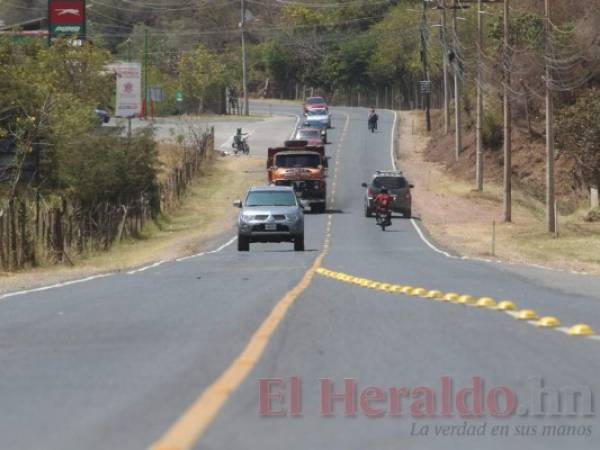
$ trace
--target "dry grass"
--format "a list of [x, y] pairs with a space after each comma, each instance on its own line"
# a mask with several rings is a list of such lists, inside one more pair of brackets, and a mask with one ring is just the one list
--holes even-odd
[[10, 274], [0, 273], [0, 293], [42, 284], [47, 284], [60, 280], [76, 278], [99, 272], [118, 271], [160, 260], [167, 260], [204, 250], [219, 238], [226, 239], [223, 235], [232, 232], [236, 210], [232, 205], [233, 201], [241, 197], [250, 185], [265, 183], [264, 159], [256, 157], [216, 157], [205, 169], [204, 175], [191, 185], [181, 207], [169, 214], [163, 216], [155, 223], [146, 226], [140, 240], [128, 240], [116, 245], [109, 252], [101, 252], [74, 259], [75, 267], [56, 266], [36, 268], [30, 271]]
[[[600, 273], [600, 223], [588, 223], [583, 220], [586, 211], [580, 209], [571, 214], [559, 216], [559, 235], [555, 236], [546, 232], [544, 204], [517, 187], [513, 188], [513, 223], [502, 223], [502, 188], [498, 183], [487, 182], [484, 193], [475, 192], [470, 182], [448, 174], [441, 164], [423, 161], [423, 153], [429, 141], [421, 132], [421, 113], [401, 113], [400, 164], [417, 186], [414, 197], [415, 208], [435, 240], [461, 254], [481, 256], [489, 256], [492, 252], [492, 237], [493, 223], [496, 222], [496, 237], [495, 256], [508, 260], [541, 264], [556, 267]], [[411, 135], [411, 123], [413, 119], [418, 129], [415, 135]]]

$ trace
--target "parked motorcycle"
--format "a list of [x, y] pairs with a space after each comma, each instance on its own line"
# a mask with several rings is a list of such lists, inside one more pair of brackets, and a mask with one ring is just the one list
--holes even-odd
[[233, 139], [232, 148], [234, 149], [234, 153], [237, 154], [240, 152], [247, 155], [250, 151], [249, 145], [247, 141], [248, 137], [244, 134], [236, 134]]

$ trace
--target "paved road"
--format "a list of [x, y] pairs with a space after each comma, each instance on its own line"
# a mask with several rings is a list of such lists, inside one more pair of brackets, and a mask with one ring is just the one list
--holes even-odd
[[[79, 284], [7, 298], [0, 302], [0, 434], [1, 448], [46, 449], [144, 449], [156, 443], [156, 449], [193, 448], [211, 450], [305, 449], [366, 450], [468, 448], [476, 449], [599, 448], [600, 424], [597, 417], [493, 417], [492, 413], [504, 411], [501, 394], [495, 409], [489, 403], [483, 417], [462, 419], [455, 410], [447, 417], [441, 416], [441, 377], [451, 377], [455, 395], [475, 377], [482, 378], [486, 392], [501, 385], [518, 394], [519, 413], [527, 402], [526, 387], [532, 377], [559, 388], [588, 386], [594, 395], [600, 392], [600, 341], [532, 326], [500, 312], [371, 289], [315, 273], [315, 259], [326, 269], [384, 282], [514, 300], [519, 306], [558, 316], [565, 326], [583, 321], [600, 331], [599, 279], [526, 267], [449, 258], [433, 250], [420, 237], [413, 222], [398, 218], [384, 234], [362, 215], [360, 184], [377, 168], [389, 168], [393, 113], [381, 112], [380, 133], [367, 134], [364, 110], [335, 109], [328, 153], [332, 156], [330, 214], [307, 216], [306, 253], [294, 253], [290, 245], [254, 245], [249, 254], [239, 254], [231, 244], [216, 252], [127, 274], [117, 274]], [[332, 378], [336, 394], [341, 392], [345, 377], [354, 379], [360, 391], [368, 386], [430, 388], [399, 394], [401, 416], [367, 417], [360, 402], [356, 417], [345, 417], [342, 403], [334, 402], [334, 417], [320, 416], [320, 378]], [[298, 417], [259, 417], [258, 378], [301, 379], [302, 416]], [[458, 436], [465, 421], [485, 436]], [[509, 436], [492, 436], [496, 425], [508, 426]], [[277, 107], [277, 114], [298, 114], [295, 107]], [[585, 436], [541, 436], [543, 432], [580, 434]], [[362, 405], [393, 408], [389, 400]], [[436, 417], [415, 417], [434, 408]], [[432, 406], [425, 401], [428, 392], [437, 396]]]
[[[259, 102], [256, 108], [258, 115], [250, 117], [232, 117], [193, 118], [185, 117], [181, 119], [175, 117], [165, 118], [158, 118], [152, 122], [136, 119], [132, 120], [132, 130], [144, 128], [151, 124], [158, 139], [165, 141], [175, 141], [178, 135], [185, 136], [189, 127], [214, 128], [215, 132], [215, 142], [217, 149], [227, 152], [232, 152], [231, 144], [237, 128], [242, 128], [248, 136], [252, 154], [264, 152], [267, 147], [289, 137], [298, 117], [296, 112], [284, 110], [279, 111], [267, 103]], [[126, 127], [126, 120], [112, 118], [110, 123], [104, 126], [119, 126]]]

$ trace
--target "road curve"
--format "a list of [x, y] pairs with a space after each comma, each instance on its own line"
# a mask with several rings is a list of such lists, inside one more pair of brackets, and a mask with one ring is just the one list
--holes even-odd
[[[432, 250], [410, 220], [395, 218], [389, 231], [382, 232], [362, 214], [362, 183], [377, 169], [391, 168], [391, 132], [395, 114], [381, 111], [379, 133], [368, 134], [364, 109], [336, 108], [327, 152], [334, 157], [329, 180], [336, 185], [327, 215], [307, 215], [306, 253], [295, 253], [290, 245], [253, 245], [249, 254], [239, 254], [231, 244], [214, 253], [158, 265], [133, 274], [121, 273], [55, 289], [6, 298], [0, 304], [0, 392], [4, 407], [0, 411], [0, 443], [2, 448], [85, 449], [116, 449], [170, 448], [169, 433], [230, 367], [247, 367], [236, 388], [229, 391], [205, 427], [200, 427], [202, 409], [181, 432], [193, 442], [190, 448], [222, 450], [294, 449], [363, 450], [462, 448], [598, 448], [600, 427], [597, 417], [531, 417], [515, 414], [510, 417], [494, 417], [489, 407], [478, 417], [463, 418], [455, 411], [440, 415], [438, 395], [435, 416], [417, 417], [423, 409], [410, 410], [413, 397], [403, 398], [401, 414], [368, 417], [359, 401], [355, 417], [345, 417], [342, 402], [335, 402], [332, 417], [321, 415], [321, 378], [332, 379], [336, 393], [341, 392], [344, 379], [354, 379], [359, 393], [368, 386], [424, 387], [439, 394], [441, 378], [451, 378], [455, 391], [473, 384], [473, 378], [481, 379], [486, 391], [499, 385], [518, 393], [519, 414], [527, 404], [523, 394], [537, 378], [556, 388], [587, 386], [593, 394], [600, 392], [600, 341], [537, 327], [501, 312], [373, 289], [317, 273], [314, 264], [318, 256], [323, 269], [391, 284], [512, 300], [520, 307], [558, 317], [565, 326], [583, 322], [600, 331], [599, 279], [533, 268], [450, 258]], [[302, 414], [298, 417], [262, 417], [259, 413], [258, 379], [295, 377], [301, 382]], [[253, 361], [237, 361], [271, 312], [287, 298], [289, 306], [272, 324], [263, 352]], [[299, 107], [271, 106], [273, 113], [297, 115]], [[461, 434], [461, 425], [478, 427], [481, 436]], [[562, 435], [558, 427], [573, 427], [583, 435]], [[492, 428], [508, 426], [509, 436], [493, 435]], [[389, 408], [389, 400], [371, 403]]]

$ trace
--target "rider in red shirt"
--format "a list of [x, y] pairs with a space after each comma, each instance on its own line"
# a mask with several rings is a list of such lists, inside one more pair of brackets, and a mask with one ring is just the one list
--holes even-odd
[[382, 187], [379, 194], [375, 198], [375, 204], [376, 210], [380, 210], [383, 214], [384, 212], [389, 217], [391, 214], [390, 208], [393, 197], [389, 194], [387, 189], [384, 187]]

